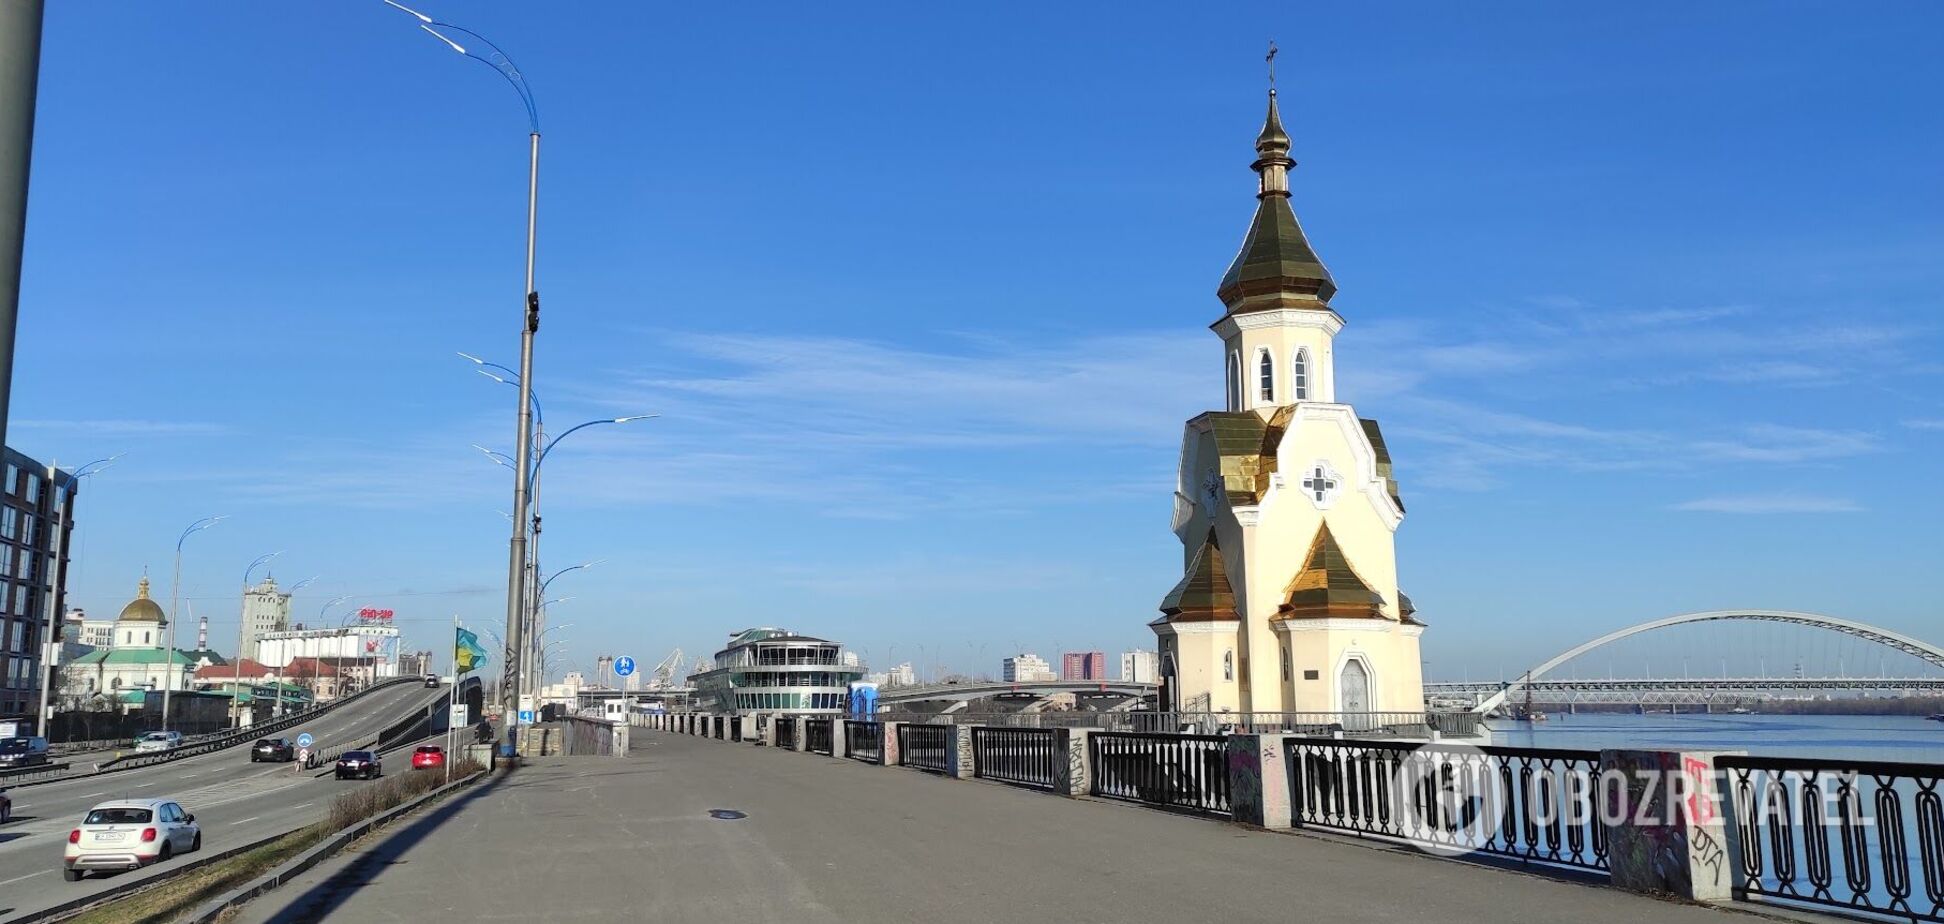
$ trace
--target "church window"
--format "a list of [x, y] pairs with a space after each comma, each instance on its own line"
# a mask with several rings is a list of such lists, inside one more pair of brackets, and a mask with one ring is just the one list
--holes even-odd
[[147, 631], [144, 631], [143, 636], [143, 645], [151, 645], [151, 633]]
[[1260, 403], [1270, 405], [1275, 404], [1274, 381], [1274, 360], [1270, 351], [1266, 347], [1259, 350], [1258, 370]]
[[1291, 667], [1290, 654], [1287, 645], [1281, 646], [1281, 674], [1282, 680], [1286, 682], [1291, 679]]
[[1307, 400], [1309, 396], [1309, 354], [1307, 348], [1298, 348], [1293, 361], [1291, 387], [1291, 398], [1296, 401]]
[[1227, 410], [1232, 411], [1238, 411], [1242, 409], [1242, 396], [1240, 359], [1235, 353], [1231, 353], [1228, 358], [1227, 367]]
[[1223, 673], [1225, 681], [1234, 681], [1234, 652], [1231, 650], [1225, 652], [1223, 662]]
[[116, 677], [111, 679], [111, 688], [115, 690], [119, 690], [122, 684], [121, 677]]

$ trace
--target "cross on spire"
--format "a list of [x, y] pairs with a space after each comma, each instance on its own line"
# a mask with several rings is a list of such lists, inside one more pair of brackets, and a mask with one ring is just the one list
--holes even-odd
[[1267, 66], [1270, 95], [1276, 95], [1276, 80], [1274, 60], [1278, 53], [1278, 48], [1272, 38], [1268, 45], [1268, 49], [1265, 59]]

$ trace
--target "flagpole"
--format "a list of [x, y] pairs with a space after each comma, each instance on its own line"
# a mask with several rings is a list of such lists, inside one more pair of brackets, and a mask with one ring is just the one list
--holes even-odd
[[455, 613], [454, 620], [455, 633], [453, 637], [453, 670], [448, 699], [448, 728], [446, 737], [445, 782], [450, 783], [452, 764], [455, 758], [455, 741], [452, 717], [456, 703], [456, 692], [460, 684], [460, 675], [458, 669], [458, 634], [461, 628], [459, 615]]

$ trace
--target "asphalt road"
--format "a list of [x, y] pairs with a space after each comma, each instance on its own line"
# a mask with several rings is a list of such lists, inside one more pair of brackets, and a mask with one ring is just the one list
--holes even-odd
[[[293, 763], [250, 763], [248, 739], [243, 745], [152, 766], [9, 790], [16, 820], [0, 828], [0, 923], [117, 883], [129, 876], [145, 876], [168, 870], [177, 860], [134, 873], [95, 873], [78, 883], [66, 883], [59, 874], [64, 838], [89, 808], [101, 802], [120, 798], [170, 798], [198, 817], [206, 849], [224, 847], [310, 824], [326, 815], [332, 797], [343, 788], [364, 783], [313, 777], [313, 772], [299, 772]], [[432, 700], [450, 695], [445, 686], [435, 691], [416, 684], [402, 684], [373, 692], [279, 735], [295, 738], [301, 731], [313, 734], [318, 750], [370, 742], [387, 726]], [[386, 773], [410, 772], [408, 753], [386, 754]]]
[[1050, 922], [1131, 924], [1345, 922], [1487, 922], [1733, 924], [1757, 919], [1733, 912], [1651, 899], [1615, 890], [1318, 837], [1271, 833], [1129, 805], [1075, 799], [812, 755], [635, 729], [630, 758], [542, 758], [502, 779], [480, 783], [244, 906], [237, 924], [336, 922], [737, 922], [741, 924], [1040, 924]]

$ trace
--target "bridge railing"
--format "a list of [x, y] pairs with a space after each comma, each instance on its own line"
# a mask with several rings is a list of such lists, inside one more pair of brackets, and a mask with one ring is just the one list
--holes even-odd
[[1087, 735], [1092, 795], [1209, 814], [1226, 815], [1231, 813], [1229, 768], [1226, 753], [1226, 735], [1099, 732]]
[[971, 730], [975, 777], [1029, 787], [1051, 790], [1057, 786], [1066, 756], [1059, 744], [1059, 733], [1052, 729], [1010, 728], [973, 726]]
[[830, 718], [806, 718], [804, 722], [805, 749], [813, 753], [831, 755], [834, 751], [834, 720]]
[[1737, 897], [1810, 905], [1916, 921], [1944, 922], [1944, 767], [1934, 764], [1896, 763], [1721, 755], [1714, 764], [1725, 777], [1725, 800], [1731, 839], [1739, 841]]
[[884, 740], [883, 736], [884, 725], [874, 722], [843, 720], [843, 732], [845, 740], [845, 755], [851, 759], [871, 764], [881, 764]]
[[992, 713], [881, 713], [877, 718], [884, 721], [1025, 728], [1089, 728], [1103, 731], [1181, 734], [1276, 733], [1317, 736], [1339, 733], [1361, 737], [1429, 738], [1434, 730], [1442, 736], [1471, 737], [1480, 733], [1481, 716], [1468, 712], [1219, 712], [1075, 711]]
[[938, 724], [896, 724], [898, 765], [939, 773], [949, 772], [950, 753], [955, 741], [954, 728]]
[[1291, 821], [1295, 826], [1326, 829], [1355, 835], [1404, 842], [1433, 853], [1480, 854], [1548, 866], [1604, 871], [1608, 868], [1606, 831], [1598, 807], [1601, 753], [1597, 751], [1503, 747], [1454, 747], [1346, 739], [1298, 738], [1285, 741], [1285, 760], [1291, 775]]

